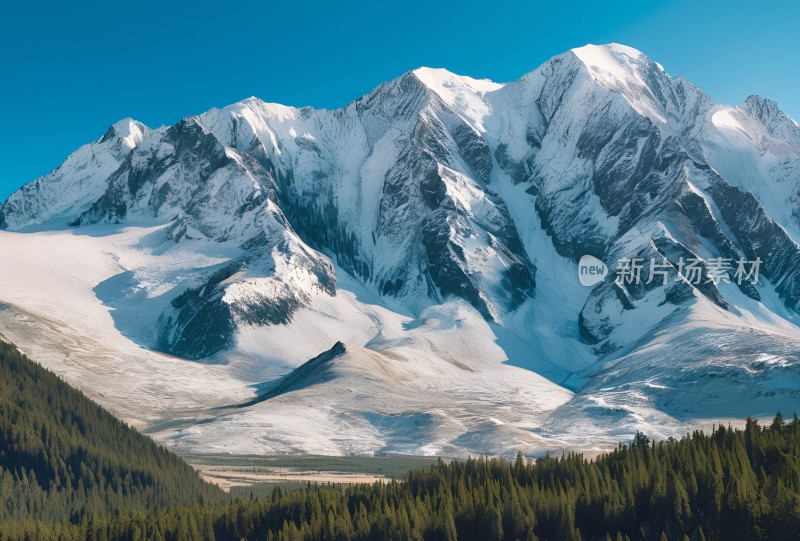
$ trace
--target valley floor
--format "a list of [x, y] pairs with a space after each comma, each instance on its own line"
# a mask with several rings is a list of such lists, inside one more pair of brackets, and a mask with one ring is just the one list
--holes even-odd
[[203, 455], [192, 454], [182, 456], [188, 462], [199, 472], [204, 480], [216, 484], [228, 492], [234, 487], [251, 487], [255, 485], [282, 486], [302, 486], [309, 482], [322, 484], [331, 483], [348, 485], [352, 484], [382, 482], [392, 479], [405, 477], [410, 469], [419, 469], [429, 467], [437, 463], [437, 458], [410, 456], [367, 456], [361, 457], [313, 456], [293, 456]]

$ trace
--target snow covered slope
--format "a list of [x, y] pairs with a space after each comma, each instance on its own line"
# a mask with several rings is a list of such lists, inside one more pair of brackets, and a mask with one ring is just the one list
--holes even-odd
[[[666, 437], [725, 416], [769, 415], [794, 403], [800, 295], [800, 127], [773, 102], [754, 96], [736, 108], [717, 104], [702, 91], [629, 46], [584, 46], [558, 56], [516, 81], [502, 85], [425, 67], [409, 72], [338, 110], [292, 108], [252, 98], [153, 130], [129, 119], [114, 124], [103, 138], [78, 150], [58, 170], [20, 189], [0, 206], [1, 284], [3, 333], [72, 381], [91, 371], [99, 400], [119, 386], [112, 374], [143, 359], [169, 359], [164, 369], [182, 382], [185, 374], [218, 375], [226, 389], [217, 399], [192, 399], [158, 410], [106, 400], [115, 410], [182, 448], [256, 451], [468, 453], [611, 445], [637, 429]], [[613, 266], [625, 257], [660, 263], [663, 280], [617, 283]], [[579, 285], [576, 262], [587, 253], [607, 263], [613, 270], [593, 288]], [[17, 315], [65, 333], [72, 346], [20, 330]], [[115, 361], [104, 370], [80, 344], [89, 337], [114, 350]], [[761, 261], [759, 283], [735, 280], [737, 261]], [[74, 305], [102, 327], [77, 324], [68, 307]], [[141, 389], [156, 385], [146, 371], [132, 370]], [[697, 259], [699, 281], [688, 280], [685, 261]], [[713, 266], [722, 259], [734, 264], [718, 273]], [[735, 409], [724, 404], [744, 395]], [[63, 355], [80, 360], [62, 366]]]
[[3, 204], [0, 213], [0, 228], [16, 229], [35, 224], [69, 221], [80, 215], [105, 192], [109, 178], [149, 131], [143, 124], [128, 118], [113, 124], [100, 140], [82, 147], [74, 153], [57, 169], [48, 175], [26, 185], [9, 197]]

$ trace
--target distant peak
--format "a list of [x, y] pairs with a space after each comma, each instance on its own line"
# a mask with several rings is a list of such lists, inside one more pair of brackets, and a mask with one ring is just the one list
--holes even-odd
[[626, 45], [615, 43], [610, 43], [608, 44], [599, 45], [593, 44], [588, 44], [584, 46], [572, 49], [574, 53], [579, 55], [583, 54], [587, 55], [591, 54], [606, 53], [624, 56], [634, 59], [645, 57], [644, 53], [632, 47]]
[[105, 142], [114, 139], [119, 139], [125, 142], [128, 146], [132, 147], [136, 146], [150, 129], [144, 124], [129, 117], [126, 117], [116, 122], [110, 126], [100, 141]]
[[460, 76], [444, 68], [436, 68], [422, 66], [412, 71], [420, 80], [433, 79], [444, 79], [452, 77], [459, 78]]
[[640, 58], [645, 56], [642, 52], [634, 48], [623, 44], [615, 43], [611, 43], [603, 46], [615, 53], [627, 56], [633, 58]]
[[485, 99], [486, 94], [499, 90], [505, 85], [485, 79], [475, 79], [471, 77], [458, 75], [444, 69], [421, 67], [409, 73], [420, 82], [427, 92], [436, 95], [445, 104], [457, 112], [466, 123], [479, 132], [485, 131], [482, 120], [489, 115], [490, 109]]
[[147, 126], [140, 122], [130, 117], [127, 117], [112, 124], [111, 129], [114, 129], [119, 137], [125, 137], [134, 133], [141, 132], [148, 130]]
[[751, 113], [775, 115], [776, 114], [782, 113], [778, 105], [775, 101], [756, 95], [750, 95], [745, 101], [742, 106]]
[[297, 110], [297, 108], [272, 102], [267, 102], [256, 96], [252, 96], [247, 98], [226, 107], [222, 110], [229, 111], [241, 111], [243, 108], [258, 112], [265, 112], [282, 117], [292, 116]]
[[648, 58], [640, 51], [631, 47], [615, 43], [603, 45], [589, 44], [578, 48], [572, 49], [572, 53], [576, 55], [592, 72], [604, 72], [621, 78], [627, 73], [635, 70], [635, 66], [639, 65], [643, 62], [649, 62]]
[[239, 102], [239, 103], [247, 105], [253, 105], [262, 106], [267, 105], [267, 102], [256, 96], [251, 96], [244, 99]]
[[767, 127], [771, 127], [775, 124], [784, 124], [788, 123], [795, 128], [798, 126], [797, 122], [786, 114], [775, 101], [756, 95], [750, 95], [739, 108], [753, 118], [758, 120]]
[[456, 87], [464, 87], [479, 93], [494, 91], [504, 86], [486, 79], [475, 79], [471, 77], [459, 75], [442, 68], [421, 67], [412, 71], [413, 75], [426, 86], [440, 94], [444, 91]]
[[[670, 77], [660, 65], [635, 48], [615, 43], [604, 45], [587, 45], [570, 51], [594, 81], [606, 89], [619, 94], [640, 114], [662, 125], [667, 124], [670, 113], [684, 106], [681, 102], [689, 100], [705, 100], [705, 95], [697, 88]], [[678, 93], [671, 92], [674, 85], [683, 85], [683, 91]]]

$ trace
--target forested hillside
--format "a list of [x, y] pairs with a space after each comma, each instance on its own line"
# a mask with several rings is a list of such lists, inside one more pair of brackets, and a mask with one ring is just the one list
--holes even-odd
[[485, 458], [439, 464], [429, 469], [410, 472], [407, 481], [349, 487], [309, 486], [304, 490], [284, 491], [276, 488], [269, 498], [238, 500], [225, 504], [164, 509], [154, 512], [133, 511], [54, 527], [20, 529], [7, 538], [12, 540], [89, 539], [126, 540], [373, 540], [570, 540], [771, 540], [796, 539], [800, 528], [800, 424], [796, 419], [786, 424], [779, 418], [766, 430], [750, 420], [744, 432], [721, 427], [708, 436], [698, 432], [679, 441], [651, 443], [643, 436], [592, 462], [577, 455], [528, 462], [519, 457], [515, 462]]
[[0, 525], [24, 519], [33, 519], [45, 522], [69, 520], [80, 521], [82, 517], [120, 510], [147, 510], [173, 505], [203, 504], [219, 500], [223, 495], [219, 489], [202, 481], [193, 469], [178, 457], [121, 422], [51, 373], [29, 360], [10, 344], [0, 341]]
[[428, 469], [411, 471], [404, 481], [347, 487], [310, 485], [300, 490], [274, 490], [271, 497], [227, 500], [218, 489], [206, 484], [181, 459], [125, 425], [5, 343], [0, 343], [0, 541], [75, 540], [167, 541], [222, 540], [512, 540], [767, 540], [796, 539], [800, 531], [800, 423], [796, 416], [787, 424], [779, 414], [768, 428], [749, 420], [744, 431], [720, 427], [708, 436], [698, 431], [682, 439], [652, 443], [643, 435], [592, 461], [577, 455], [526, 460], [475, 459], [438, 464]]

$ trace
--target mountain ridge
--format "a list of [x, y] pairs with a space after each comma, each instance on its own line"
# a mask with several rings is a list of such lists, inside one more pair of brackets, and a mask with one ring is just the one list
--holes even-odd
[[[405, 367], [412, 380], [424, 382], [427, 368], [463, 383], [450, 391], [454, 396], [472, 386], [472, 376], [449, 370], [462, 364], [501, 382], [512, 366], [545, 376], [554, 387], [522, 376], [518, 397], [539, 384], [548, 401], [527, 420], [510, 419], [498, 441], [484, 439], [497, 428], [461, 417], [443, 403], [438, 413], [445, 440], [421, 444], [419, 449], [445, 448], [457, 452], [508, 445], [504, 437], [521, 437], [520, 425], [547, 427], [548, 438], [568, 429], [553, 415], [566, 409], [565, 418], [597, 410], [610, 442], [644, 422], [684, 428], [682, 418], [702, 418], [701, 400], [671, 369], [716, 370], [718, 327], [752, 334], [756, 349], [727, 336], [743, 355], [724, 370], [732, 393], [771, 350], [769, 336], [781, 337], [781, 361], [771, 365], [775, 377], [792, 379], [800, 291], [800, 128], [771, 101], [755, 97], [736, 107], [718, 105], [701, 90], [630, 47], [615, 44], [577, 48], [557, 56], [514, 82], [499, 84], [425, 67], [410, 71], [338, 109], [293, 108], [251, 98], [181, 120], [173, 126], [147, 130], [129, 119], [88, 148], [103, 158], [101, 162], [79, 153], [59, 177], [54, 173], [17, 192], [0, 206], [0, 227], [25, 230], [26, 224], [77, 235], [115, 226], [125, 232], [124, 249], [114, 234], [99, 233], [98, 248], [114, 254], [122, 269], [93, 288], [122, 334], [142, 347], [212, 364], [249, 357], [246, 380], [253, 386], [285, 375], [340, 341], [373, 354], [414, 360]], [[383, 433], [370, 419], [419, 415], [424, 406], [398, 398], [408, 411], [374, 403], [379, 385], [365, 382], [363, 407], [334, 399], [333, 392], [355, 385], [344, 375], [331, 384], [307, 386], [264, 403], [308, 403], [312, 395], [337, 406], [331, 415], [368, 435]], [[664, 281], [619, 282], [615, 262], [633, 259], [663, 263]], [[612, 267], [604, 280], [588, 289], [577, 283], [577, 261], [590, 254]], [[661, 379], [693, 397], [679, 419], [661, 406]], [[735, 261], [760, 260], [759, 282], [736, 282]], [[624, 403], [614, 405], [598, 382], [612, 380]], [[773, 403], [763, 404], [767, 414], [793, 395], [782, 383]], [[72, 194], [85, 184], [94, 186], [85, 197], [55, 197], [53, 186]], [[684, 265], [697, 259], [699, 282], [691, 283]], [[730, 262], [719, 279], [711, 279], [718, 259]], [[158, 229], [138, 236], [141, 223]], [[679, 338], [698, 333], [694, 345]], [[777, 385], [770, 376], [756, 385]], [[130, 148], [121, 160], [116, 148]]]

